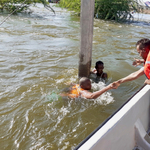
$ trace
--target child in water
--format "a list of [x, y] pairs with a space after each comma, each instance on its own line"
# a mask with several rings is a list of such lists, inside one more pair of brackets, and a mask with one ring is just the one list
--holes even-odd
[[94, 82], [98, 83], [100, 81], [104, 81], [104, 83], [107, 79], [107, 73], [103, 72], [104, 67], [104, 63], [101, 61], [97, 61], [95, 65], [95, 69], [91, 72], [90, 76], [90, 80], [91, 78]]
[[87, 77], [82, 77], [79, 82], [79, 85], [75, 85], [72, 87], [71, 87], [69, 92], [65, 94], [61, 94], [61, 96], [67, 96], [71, 98], [83, 97], [84, 98], [91, 99], [95, 99], [101, 95], [105, 92], [111, 89], [116, 89], [116, 85], [113, 83], [112, 83], [105, 87], [101, 90], [100, 90], [92, 93], [88, 91], [91, 90], [91, 83], [90, 79], [86, 78]]

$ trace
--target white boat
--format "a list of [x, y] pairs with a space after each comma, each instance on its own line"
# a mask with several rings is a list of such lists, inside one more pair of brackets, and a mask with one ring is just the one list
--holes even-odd
[[90, 135], [75, 148], [75, 150], [150, 150], [150, 138], [148, 134], [150, 125], [150, 85], [145, 85], [147, 86], [144, 86], [118, 110], [103, 123]]

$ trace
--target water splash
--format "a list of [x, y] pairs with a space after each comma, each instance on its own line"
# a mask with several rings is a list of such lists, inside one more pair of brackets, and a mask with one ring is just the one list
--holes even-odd
[[[95, 103], [98, 104], [103, 105], [107, 105], [114, 102], [114, 99], [111, 92], [109, 91], [108, 91], [104, 93], [95, 100]], [[92, 83], [92, 88], [94, 91], [98, 91], [104, 88], [106, 85], [104, 82], [100, 82], [96, 83]]]
[[54, 91], [53, 92], [49, 93], [51, 94], [43, 95], [41, 99], [44, 99], [44, 103], [45, 102], [51, 103], [62, 99], [62, 97]]

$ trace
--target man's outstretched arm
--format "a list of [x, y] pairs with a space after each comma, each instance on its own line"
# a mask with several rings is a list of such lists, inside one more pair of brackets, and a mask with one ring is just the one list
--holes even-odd
[[114, 83], [117, 87], [116, 88], [122, 83], [134, 80], [138, 78], [144, 74], [144, 68], [139, 69], [138, 71], [134, 72], [123, 78], [118, 80], [119, 81], [114, 82]]

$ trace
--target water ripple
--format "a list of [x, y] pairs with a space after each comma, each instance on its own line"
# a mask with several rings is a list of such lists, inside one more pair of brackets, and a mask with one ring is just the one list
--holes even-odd
[[[134, 81], [123, 85], [116, 90], [112, 90], [105, 93], [95, 100], [90, 100], [78, 98], [76, 99], [69, 99], [65, 98], [61, 99], [57, 96], [52, 98], [51, 95], [54, 91], [57, 95], [63, 90], [68, 88], [70, 83], [78, 83], [78, 67], [80, 43], [80, 25], [79, 18], [70, 15], [65, 9], [63, 10], [58, 7], [53, 6], [56, 11], [56, 15], [43, 8], [39, 3], [36, 7], [31, 8], [35, 11], [30, 15], [24, 14], [20, 14], [12, 16], [0, 28], [0, 39], [1, 43], [0, 48], [0, 127], [4, 131], [0, 133], [0, 144], [4, 150], [13, 149], [28, 149], [32, 150], [39, 149], [47, 149], [72, 150], [88, 135], [108, 117], [137, 90], [140, 88], [144, 81], [145, 77], [143, 77]], [[95, 19], [94, 24], [93, 51], [92, 54], [92, 70], [97, 60], [103, 60], [105, 68], [104, 71], [108, 73], [108, 82], [105, 84], [101, 83], [93, 84], [93, 91], [99, 90], [108, 84], [125, 76], [138, 69], [132, 66], [133, 57], [138, 58], [138, 54], [135, 49], [135, 43], [141, 38], [149, 38], [149, 23], [137, 22], [122, 24], [109, 21], [99, 20]], [[0, 21], [4, 19], [5, 15], [0, 15]]]

